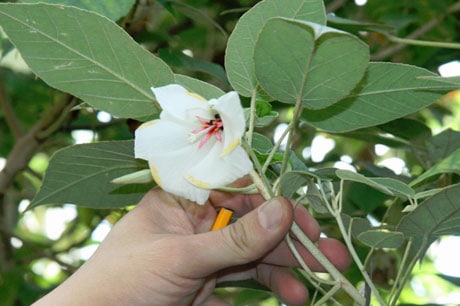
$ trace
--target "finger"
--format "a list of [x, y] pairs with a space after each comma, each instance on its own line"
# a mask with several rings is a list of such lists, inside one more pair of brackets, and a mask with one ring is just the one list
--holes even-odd
[[305, 207], [301, 205], [296, 205], [294, 212], [294, 219], [296, 223], [309, 238], [311, 241], [315, 242], [319, 239], [320, 235], [320, 228], [319, 224], [315, 218], [311, 215]]
[[270, 265], [261, 264], [257, 268], [257, 275], [255, 279], [263, 285], [271, 289], [281, 300], [290, 305], [305, 305], [308, 298], [308, 292], [304, 284], [298, 280], [292, 271], [286, 268]]
[[[317, 243], [318, 249], [340, 270], [345, 270], [349, 265], [351, 260], [347, 248], [340, 241], [330, 238], [320, 238]], [[300, 267], [299, 263], [286, 243], [282, 243], [278, 247], [274, 249], [263, 258], [262, 262], [269, 264], [290, 267]], [[323, 267], [307, 249], [305, 249], [301, 243], [293, 240], [294, 245], [300, 255], [305, 263], [312, 271], [319, 272], [326, 272]]]
[[264, 198], [259, 194], [238, 194], [219, 191], [212, 191], [210, 197], [209, 201], [213, 206], [218, 207], [223, 207], [234, 210], [236, 216], [242, 216], [259, 206], [265, 202]]
[[185, 241], [186, 245], [190, 248], [190, 254], [193, 254], [194, 266], [190, 267], [192, 275], [200, 277], [211, 274], [227, 267], [241, 265], [255, 260], [261, 257], [278, 244], [283, 238], [289, 229], [293, 218], [292, 206], [289, 202], [282, 198], [275, 198], [267, 202], [263, 205], [247, 214], [236, 222], [220, 230], [196, 235], [191, 239]]

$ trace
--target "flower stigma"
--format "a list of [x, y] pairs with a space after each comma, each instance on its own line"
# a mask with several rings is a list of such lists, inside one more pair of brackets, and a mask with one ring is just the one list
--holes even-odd
[[191, 143], [195, 142], [199, 139], [201, 139], [199, 143], [198, 148], [202, 148], [209, 140], [214, 134], [218, 142], [222, 142], [222, 136], [221, 131], [223, 131], [224, 127], [222, 120], [219, 115], [220, 114], [215, 114], [214, 119], [207, 120], [199, 116], [196, 116], [201, 125], [200, 127], [190, 132], [189, 139]]

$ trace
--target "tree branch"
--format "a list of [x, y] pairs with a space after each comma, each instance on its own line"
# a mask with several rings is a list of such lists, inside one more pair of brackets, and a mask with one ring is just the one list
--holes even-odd
[[18, 138], [12, 150], [8, 156], [4, 169], [0, 173], [0, 207], [8, 188], [18, 173], [27, 167], [30, 160], [37, 151], [40, 145], [46, 138], [57, 130], [61, 126], [56, 124], [56, 122], [62, 123], [63, 118], [65, 118], [73, 105], [74, 101], [70, 100], [72, 97], [66, 94], [42, 115], [42, 116], [30, 130], [30, 131]]
[[[441, 23], [441, 22], [448, 14], [452, 14], [460, 11], [460, 1], [457, 1], [456, 3], [450, 6], [447, 10], [446, 14], [437, 17], [431, 20], [418, 29], [413, 32], [406, 37], [407, 40], [415, 40], [421, 37], [429, 31]], [[406, 48], [408, 44], [403, 43], [399, 43], [382, 50], [379, 52], [371, 56], [371, 60], [376, 61], [382, 60], [388, 58]]]
[[12, 107], [11, 102], [9, 98], [3, 85], [4, 83], [1, 77], [1, 69], [0, 71], [0, 105], [3, 110], [4, 116], [5, 116], [5, 120], [15, 139], [17, 139], [24, 135], [24, 131], [20, 123], [20, 122], [16, 116]]

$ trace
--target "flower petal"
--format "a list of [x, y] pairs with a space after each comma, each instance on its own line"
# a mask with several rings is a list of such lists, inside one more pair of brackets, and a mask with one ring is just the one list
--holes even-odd
[[204, 148], [198, 149], [197, 144], [191, 144], [188, 138], [188, 127], [172, 121], [164, 120], [156, 120], [151, 122], [145, 123], [136, 130], [134, 152], [135, 150], [135, 157], [144, 159], [148, 161], [152, 175], [157, 184], [163, 188], [164, 190], [202, 204], [206, 201], [209, 196], [210, 190], [197, 187], [189, 182], [184, 176], [185, 172], [199, 163], [209, 150]]
[[220, 97], [219, 99], [210, 101], [211, 107], [219, 114], [224, 126], [223, 135], [224, 142], [223, 151], [220, 153], [222, 156], [230, 153], [238, 144], [245, 131], [245, 121], [244, 114], [238, 94], [234, 90]]
[[187, 125], [176, 124], [175, 122], [166, 120], [155, 120], [142, 124], [135, 132], [135, 142], [134, 149], [135, 157], [145, 159], [147, 160], [160, 151], [162, 152], [169, 151], [179, 151], [191, 145], [187, 137], [189, 131]]
[[212, 188], [217, 188], [222, 187], [249, 173], [254, 168], [246, 152], [239, 146], [235, 147], [230, 153], [225, 156], [220, 156], [222, 146], [216, 144], [212, 148], [209, 153], [185, 174], [186, 178], [193, 184], [199, 187]]
[[200, 115], [207, 118], [211, 117], [211, 113], [209, 105], [205, 99], [198, 95], [190, 92], [180, 85], [172, 84], [165, 86], [156, 88], [152, 87], [151, 88], [158, 102], [163, 109], [162, 116], [164, 112], [178, 119], [189, 121], [195, 119], [196, 115]]
[[154, 157], [149, 160], [149, 164], [154, 178], [158, 185], [166, 191], [198, 203], [199, 204], [204, 204], [208, 198], [210, 193], [209, 189], [202, 188], [198, 187], [191, 183], [183, 176], [184, 170], [189, 168], [191, 162], [196, 161], [195, 159], [183, 158], [182, 154], [176, 154], [162, 154]]

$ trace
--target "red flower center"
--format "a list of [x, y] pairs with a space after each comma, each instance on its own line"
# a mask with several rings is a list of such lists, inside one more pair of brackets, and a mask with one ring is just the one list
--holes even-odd
[[212, 120], [207, 120], [199, 116], [196, 116], [199, 121], [200, 121], [201, 125], [200, 127], [196, 129], [191, 132], [193, 140], [199, 137], [202, 137], [200, 141], [198, 146], [199, 148], [203, 147], [206, 142], [214, 135], [219, 142], [223, 141], [222, 140], [222, 136], [221, 132], [224, 128], [223, 123], [219, 115], [217, 113]]

